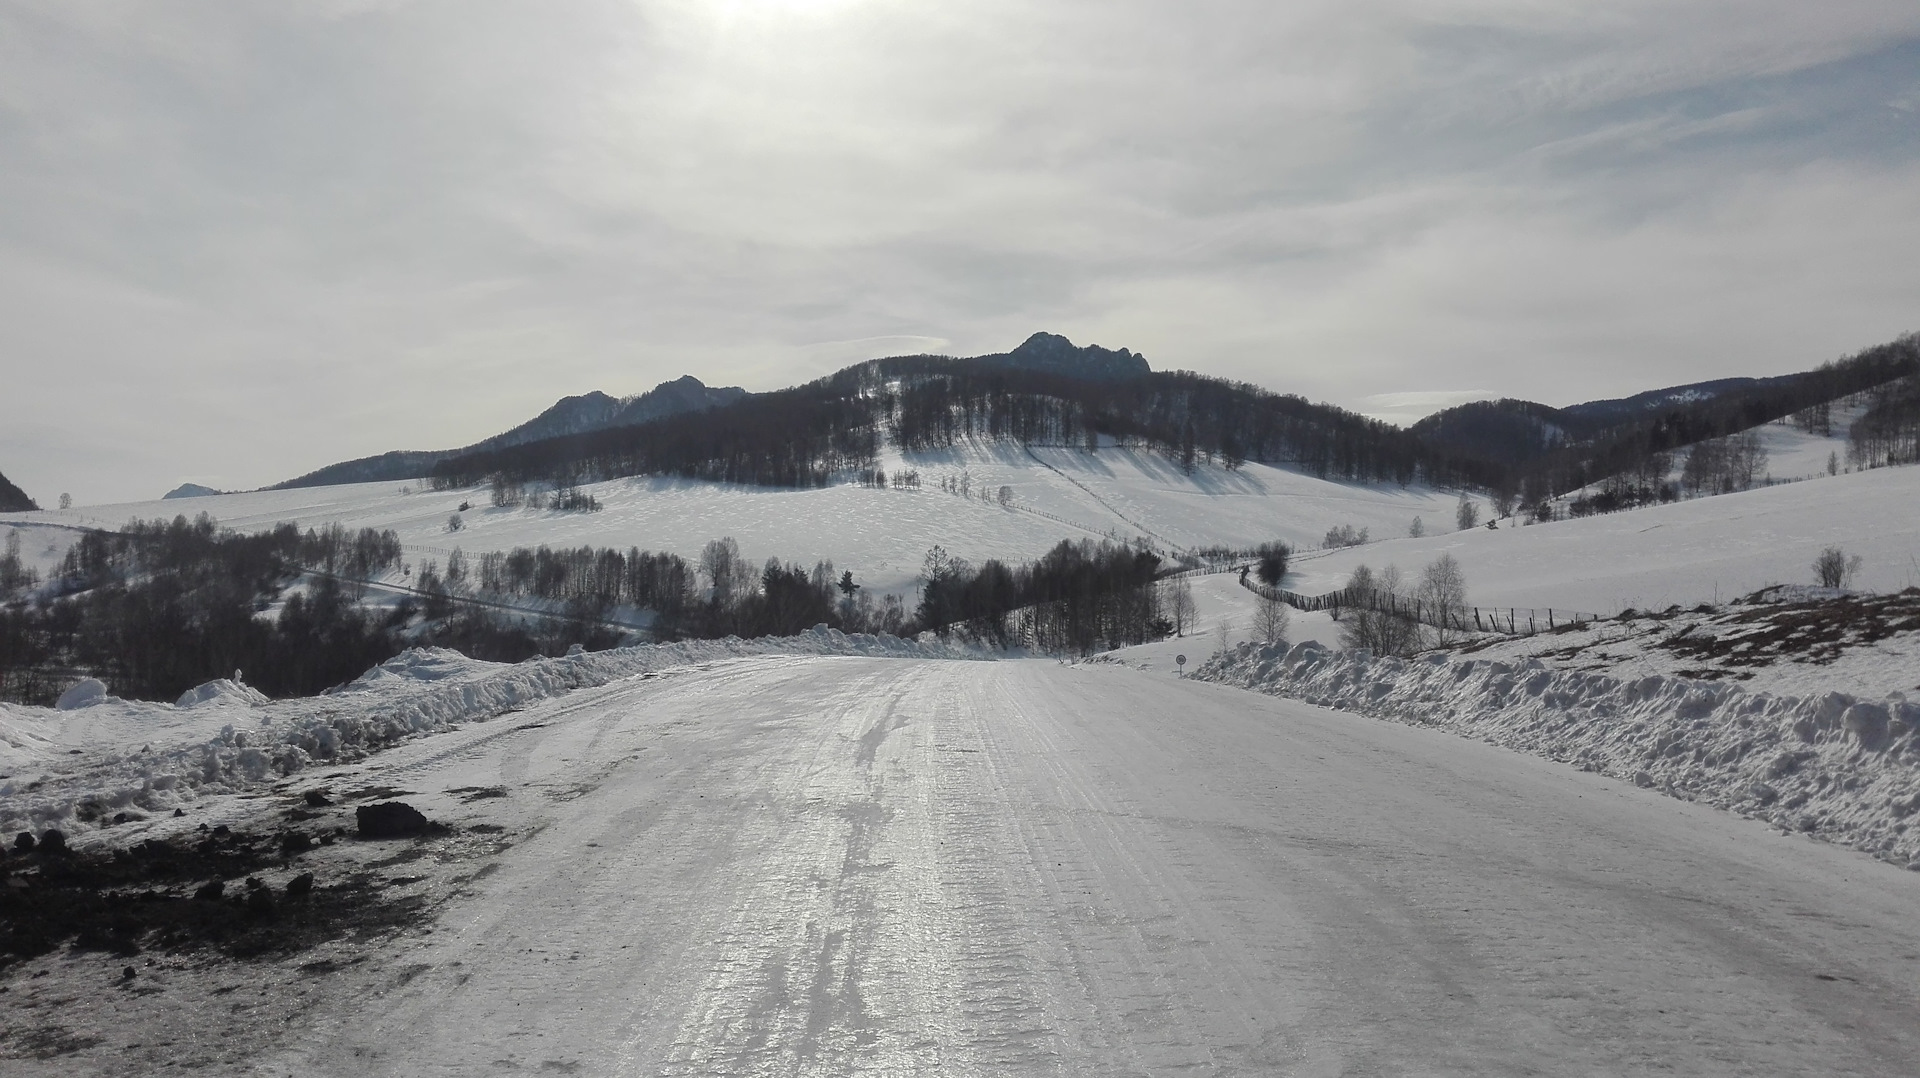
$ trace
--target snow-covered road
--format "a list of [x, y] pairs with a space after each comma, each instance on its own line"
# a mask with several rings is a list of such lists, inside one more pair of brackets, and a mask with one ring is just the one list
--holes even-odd
[[407, 743], [380, 755], [381, 779], [415, 791], [500, 787], [505, 795], [473, 803], [530, 834], [484, 870], [430, 933], [392, 957], [382, 992], [328, 1005], [261, 1073], [362, 1075], [1337, 1074], [1920, 1074], [1920, 875], [1616, 782], [1460, 738], [1114, 666], [797, 657], [732, 661], [580, 691], [501, 720]]

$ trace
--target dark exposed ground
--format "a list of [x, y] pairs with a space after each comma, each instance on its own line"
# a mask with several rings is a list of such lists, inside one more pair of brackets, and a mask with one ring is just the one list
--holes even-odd
[[501, 827], [480, 823], [453, 828], [437, 824], [405, 840], [369, 841], [354, 836], [354, 802], [407, 794], [402, 790], [374, 788], [310, 800], [298, 794], [275, 798], [253, 827], [181, 829], [169, 836], [71, 851], [15, 851], [10, 836], [0, 863], [0, 1074], [115, 1075], [159, 1072], [246, 1073], [254, 1056], [347, 979], [356, 991], [375, 991], [410, 972], [388, 968], [383, 943], [429, 932], [439, 905], [489, 869], [485, 863], [513, 842]]
[[[1779, 666], [1828, 667], [1849, 655], [1877, 647], [1911, 650], [1911, 641], [1920, 640], [1920, 587], [1886, 595], [1806, 594], [1809, 589], [1772, 588], [1726, 606], [1623, 613], [1619, 618], [1566, 628], [1530, 639], [1525, 654], [1564, 668], [1619, 675], [1622, 671], [1647, 671], [1647, 659], [1662, 655], [1672, 657], [1651, 667], [1662, 672], [1701, 680], [1752, 681], [1758, 671]], [[1489, 635], [1457, 648], [1458, 653], [1510, 656], [1513, 642]], [[1903, 691], [1920, 690], [1920, 668], [1894, 686]], [[1833, 687], [1853, 694], [1863, 690], [1845, 679]]]
[[1691, 676], [1708, 678], [1738, 676], [1739, 668], [1770, 665], [1781, 660], [1818, 664], [1834, 662], [1846, 649], [1867, 646], [1902, 633], [1920, 632], [1920, 588], [1912, 588], [1885, 595], [1851, 595], [1787, 603], [1751, 602], [1739, 605], [1659, 641], [1659, 646], [1702, 666], [1686, 672]]

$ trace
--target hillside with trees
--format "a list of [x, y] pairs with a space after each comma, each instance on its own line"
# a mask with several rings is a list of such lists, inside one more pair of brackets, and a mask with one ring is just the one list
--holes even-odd
[[1752, 449], [1739, 443], [1739, 433], [1782, 418], [1816, 425], [1834, 400], [1878, 389], [1885, 403], [1862, 432], [1873, 448], [1856, 451], [1866, 459], [1899, 459], [1899, 435], [1882, 436], [1875, 432], [1901, 430], [1899, 395], [1889, 389], [1920, 376], [1920, 335], [1908, 335], [1803, 373], [1762, 379], [1736, 378], [1652, 391], [1624, 399], [1592, 402], [1559, 409], [1527, 401], [1474, 402], [1428, 416], [1409, 430], [1425, 444], [1465, 459], [1462, 471], [1489, 478], [1483, 485], [1510, 500], [1530, 505], [1611, 478], [1619, 488], [1640, 490], [1648, 500], [1674, 461], [1670, 455], [1688, 448], [1689, 484], [1697, 489], [1743, 489], [1735, 482]]
[[757, 395], [700, 415], [671, 416], [641, 426], [605, 429], [456, 456], [434, 464], [432, 480], [442, 487], [470, 487], [500, 473], [515, 482], [567, 483], [648, 474], [787, 487], [822, 485], [845, 473], [871, 469], [883, 444], [908, 451], [941, 449], [969, 439], [1031, 446], [1093, 446], [1116, 443], [1152, 449], [1190, 471], [1203, 461], [1232, 469], [1249, 460], [1295, 466], [1315, 476], [1354, 481], [1478, 483], [1493, 478], [1498, 470], [1432, 447], [1388, 424], [1303, 398], [1188, 372], [1153, 372], [1131, 351], [1076, 346], [1054, 335], [1038, 334], [1011, 353], [969, 358], [922, 355], [872, 360], [793, 389]]
[[0, 473], [0, 512], [17, 512], [38, 510], [39, 506], [20, 488], [7, 479], [4, 475]]

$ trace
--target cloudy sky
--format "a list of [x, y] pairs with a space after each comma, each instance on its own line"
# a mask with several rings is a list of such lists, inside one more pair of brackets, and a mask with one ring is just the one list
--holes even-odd
[[65, 490], [83, 504], [156, 496], [182, 480], [249, 488], [369, 452], [458, 445], [507, 428], [570, 392], [634, 393], [686, 372], [712, 383], [774, 389], [875, 354], [1003, 351], [1038, 328], [1402, 420], [1462, 399], [1507, 395], [1561, 404], [1705, 378], [1795, 371], [1920, 328], [1920, 5], [1911, 0], [649, 0], [268, 0], [0, 0], [0, 469], [47, 505]]

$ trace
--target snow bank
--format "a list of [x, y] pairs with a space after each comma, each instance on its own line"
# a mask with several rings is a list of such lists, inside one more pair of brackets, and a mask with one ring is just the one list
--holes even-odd
[[[206, 794], [237, 792], [314, 766], [352, 761], [402, 739], [488, 718], [572, 691], [676, 666], [765, 655], [853, 655], [912, 658], [986, 659], [992, 654], [964, 645], [842, 633], [823, 625], [793, 637], [684, 642], [535, 659], [511, 665], [478, 661], [445, 649], [414, 649], [382, 664], [347, 686], [321, 697], [261, 703], [244, 712], [245, 720], [217, 704], [247, 699], [252, 690], [223, 679], [190, 691], [178, 706], [113, 700], [111, 721], [100, 725], [100, 741], [78, 746], [56, 712], [36, 707], [0, 714], [0, 739], [15, 747], [8, 777], [0, 780], [0, 835], [55, 825], [70, 834], [84, 834], [117, 814], [163, 813]], [[62, 769], [30, 781], [18, 772], [29, 764]], [[199, 743], [182, 743], [179, 736], [198, 730]], [[82, 746], [82, 755], [69, 761], [65, 750]], [[217, 734], [208, 735], [211, 722], [224, 721]]]
[[93, 706], [107, 701], [110, 697], [105, 683], [96, 678], [85, 678], [75, 684], [64, 692], [58, 699], [54, 709], [61, 711], [70, 711]]
[[1741, 813], [1791, 831], [1809, 833], [1917, 869], [1920, 864], [1920, 781], [1920, 707], [1898, 693], [1878, 701], [1833, 692], [1807, 698], [1747, 692], [1737, 686], [1665, 676], [1620, 679], [1588, 672], [1556, 671], [1535, 660], [1516, 664], [1435, 656], [1412, 660], [1373, 657], [1364, 651], [1334, 652], [1312, 641], [1291, 647], [1244, 644], [1206, 662], [1193, 677], [1411, 724], [1434, 726]]
[[179, 708], [191, 708], [209, 705], [232, 704], [251, 706], [267, 705], [270, 701], [264, 694], [251, 687], [225, 678], [207, 682], [182, 694], [175, 706]]

